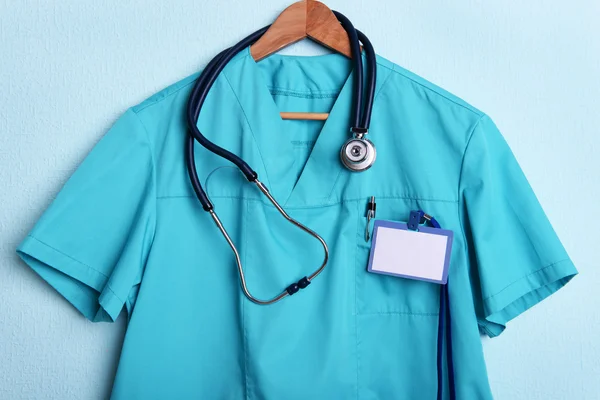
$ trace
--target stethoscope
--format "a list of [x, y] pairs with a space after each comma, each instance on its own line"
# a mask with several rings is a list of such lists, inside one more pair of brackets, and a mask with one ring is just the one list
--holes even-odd
[[[186, 143], [187, 167], [192, 186], [204, 210], [209, 213], [234, 253], [242, 289], [246, 297], [256, 304], [265, 305], [274, 303], [307, 287], [315, 277], [321, 273], [328, 262], [329, 252], [326, 242], [317, 233], [289, 216], [273, 197], [265, 185], [259, 181], [257, 173], [241, 158], [208, 140], [198, 129], [197, 122], [202, 106], [214, 82], [230, 60], [239, 52], [260, 38], [270, 26], [266, 26], [250, 35], [235, 45], [219, 53], [205, 68], [195, 83], [188, 101], [187, 118], [189, 137]], [[196, 140], [209, 151], [228, 160], [237, 166], [247, 180], [256, 184], [259, 189], [271, 202], [284, 218], [319, 241], [324, 249], [324, 257], [320, 266], [311, 274], [288, 286], [276, 296], [268, 300], [262, 300], [255, 297], [248, 290], [239, 252], [214, 210], [214, 206], [203, 189], [198, 177], [195, 165], [194, 140]], [[366, 138], [370, 122], [376, 81], [376, 57], [371, 43], [363, 33], [355, 29], [349, 20], [337, 11], [333, 12], [349, 35], [354, 73], [354, 86], [351, 127], [352, 137], [343, 144], [340, 153], [341, 163], [350, 170], [357, 172], [366, 170], [372, 166], [376, 158], [376, 149], [372, 142]], [[363, 45], [367, 61], [367, 73], [366, 96], [363, 103], [363, 70], [360, 41]]]

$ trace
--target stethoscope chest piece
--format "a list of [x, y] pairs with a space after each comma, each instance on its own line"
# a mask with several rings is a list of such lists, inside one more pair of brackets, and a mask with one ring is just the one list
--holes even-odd
[[345, 142], [341, 149], [340, 154], [341, 160], [345, 167], [352, 171], [357, 172], [366, 170], [372, 166], [376, 158], [376, 149], [372, 142], [363, 137], [354, 137]]

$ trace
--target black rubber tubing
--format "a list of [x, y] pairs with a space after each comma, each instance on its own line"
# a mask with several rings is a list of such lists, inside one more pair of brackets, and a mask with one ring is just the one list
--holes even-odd
[[[197, 122], [202, 106], [212, 86], [219, 75], [228, 63], [237, 53], [256, 41], [266, 32], [270, 26], [266, 26], [249, 35], [237, 44], [219, 53], [205, 68], [194, 85], [188, 101], [187, 118], [189, 136], [186, 142], [186, 162], [189, 176], [194, 190], [205, 211], [210, 211], [214, 208], [199, 180], [195, 165], [194, 140], [198, 141], [203, 147], [235, 164], [249, 181], [256, 181], [257, 173], [241, 158], [208, 140], [198, 129]], [[353, 128], [357, 127], [367, 129], [369, 125], [374, 94], [376, 77], [375, 53], [371, 44], [362, 32], [355, 30], [350, 21], [341, 13], [334, 11], [334, 13], [348, 34], [350, 40], [354, 72], [355, 86], [352, 111]], [[362, 99], [363, 82], [362, 63], [359, 39], [363, 43], [367, 59], [367, 97], [363, 108]], [[365, 112], [361, 113], [362, 108]]]

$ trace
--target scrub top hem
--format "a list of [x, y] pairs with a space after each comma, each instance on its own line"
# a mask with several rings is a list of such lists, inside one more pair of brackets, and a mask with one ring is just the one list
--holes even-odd
[[507, 323], [565, 286], [578, 272], [570, 259], [564, 259], [546, 266], [517, 280], [496, 293], [487, 297], [484, 302], [487, 312], [487, 316], [485, 320], [479, 322], [489, 337], [496, 337], [504, 331]]
[[45, 243], [29, 234], [17, 248], [17, 253], [24, 262], [90, 321], [95, 322], [114, 322], [118, 317], [125, 303], [112, 289], [107, 283], [108, 278], [93, 268], [81, 262]]

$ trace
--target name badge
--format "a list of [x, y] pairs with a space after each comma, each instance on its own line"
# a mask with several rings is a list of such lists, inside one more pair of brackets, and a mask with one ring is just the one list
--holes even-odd
[[371, 272], [443, 284], [447, 283], [449, 265], [453, 236], [453, 231], [420, 225], [416, 230], [409, 230], [407, 223], [383, 220], [374, 220], [373, 235], [367, 271]]

